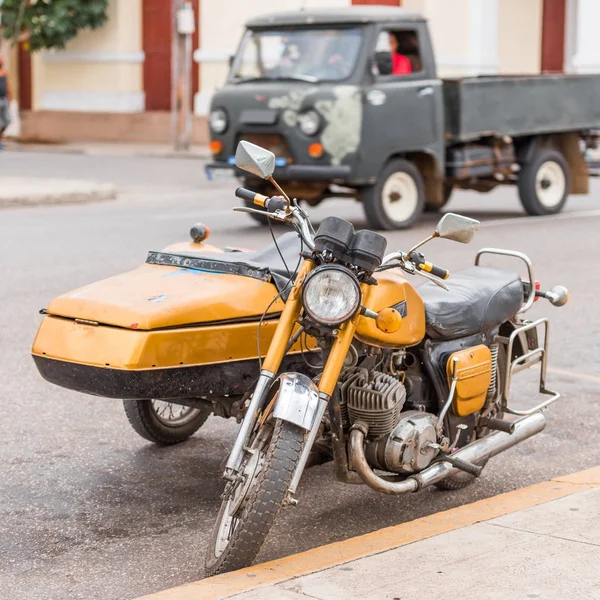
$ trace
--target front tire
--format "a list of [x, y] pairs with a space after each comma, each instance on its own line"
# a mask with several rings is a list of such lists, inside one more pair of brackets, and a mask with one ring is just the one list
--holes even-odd
[[245, 479], [233, 486], [223, 500], [207, 550], [206, 561], [206, 575], [210, 576], [243, 568], [249, 566], [257, 556], [279, 511], [283, 504], [304, 444], [305, 432], [294, 425], [284, 421], [276, 420], [262, 427], [272, 427], [272, 433], [262, 446], [254, 444], [255, 453], [248, 458], [244, 467]]
[[555, 214], [561, 212], [566, 202], [569, 190], [569, 172], [567, 162], [561, 153], [553, 149], [543, 148], [535, 151], [531, 160], [524, 165], [519, 175], [518, 186], [521, 203], [528, 214], [537, 216]]
[[364, 189], [361, 194], [361, 199], [369, 226], [374, 229], [389, 230], [408, 228], [419, 219], [424, 209], [424, 181], [419, 171], [409, 160], [397, 159], [390, 162], [384, 169], [375, 185]]
[[143, 438], [160, 446], [172, 445], [185, 441], [195, 433], [204, 423], [211, 413], [210, 409], [198, 409], [159, 400], [123, 400], [125, 413], [132, 428]]

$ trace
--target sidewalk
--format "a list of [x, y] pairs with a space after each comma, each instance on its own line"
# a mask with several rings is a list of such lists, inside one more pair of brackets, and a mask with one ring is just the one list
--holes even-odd
[[66, 204], [92, 202], [116, 199], [116, 188], [111, 184], [83, 180], [49, 179], [50, 178], [0, 176], [0, 209], [9, 207], [54, 204]]
[[600, 599], [600, 467], [555, 479], [410, 522], [235, 572], [222, 575], [150, 595], [138, 600], [214, 600], [225, 598], [240, 600], [424, 600], [504, 600], [538, 598], [546, 600]]
[[210, 153], [207, 146], [192, 146], [189, 151], [176, 151], [170, 144], [159, 144], [91, 142], [53, 143], [42, 144], [32, 143], [20, 143], [14, 140], [8, 139], [4, 143], [7, 151], [77, 154], [88, 156], [150, 157], [167, 158], [181, 158], [204, 159], [210, 158]]

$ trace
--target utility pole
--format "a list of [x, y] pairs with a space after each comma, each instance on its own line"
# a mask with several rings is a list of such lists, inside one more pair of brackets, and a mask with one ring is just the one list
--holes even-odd
[[172, 0], [172, 27], [173, 31], [172, 50], [172, 130], [173, 142], [175, 150], [190, 150], [192, 124], [191, 119], [192, 38], [196, 26], [195, 17], [191, 2], [187, 0]]

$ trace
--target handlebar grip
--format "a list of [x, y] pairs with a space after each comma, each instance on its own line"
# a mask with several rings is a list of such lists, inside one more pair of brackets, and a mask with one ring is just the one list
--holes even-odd
[[425, 271], [435, 276], [444, 280], [448, 278], [450, 274], [449, 270], [445, 269], [427, 261], [417, 264], [417, 268], [423, 271]]
[[268, 197], [257, 193], [242, 187], [238, 187], [235, 192], [235, 196], [239, 198], [255, 204], [259, 206], [264, 207]]

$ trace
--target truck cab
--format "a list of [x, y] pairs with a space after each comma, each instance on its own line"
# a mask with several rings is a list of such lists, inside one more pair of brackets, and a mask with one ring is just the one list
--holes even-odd
[[[260, 180], [249, 180], [247, 175], [235, 169], [233, 157], [238, 141], [245, 139], [272, 150], [277, 157], [275, 177], [294, 195], [314, 206], [331, 195], [345, 195], [362, 199], [372, 191], [386, 165], [396, 157], [413, 156], [441, 185], [444, 159], [442, 92], [426, 23], [420, 15], [400, 8], [364, 6], [344, 9], [301, 11], [271, 14], [250, 20], [232, 63], [226, 85], [213, 96], [210, 117], [211, 147], [214, 161], [207, 167], [211, 175], [218, 169], [232, 169], [243, 183], [268, 194], [273, 192]], [[386, 225], [386, 229], [409, 225], [423, 209], [424, 193], [416, 187], [411, 174], [400, 174], [387, 184], [396, 190], [398, 210], [389, 209], [399, 217]], [[394, 73], [393, 41], [404, 66], [401, 73]]]

